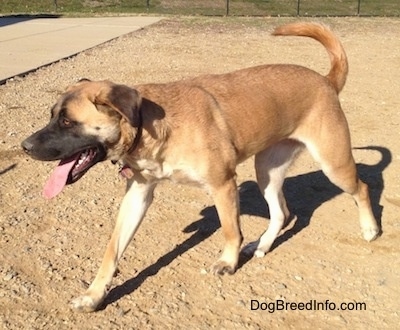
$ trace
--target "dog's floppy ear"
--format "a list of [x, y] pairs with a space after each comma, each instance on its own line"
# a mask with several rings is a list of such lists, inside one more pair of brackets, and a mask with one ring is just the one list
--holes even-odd
[[104, 89], [96, 99], [96, 102], [107, 105], [113, 109], [121, 114], [133, 127], [138, 127], [140, 124], [140, 118], [139, 111], [141, 104], [141, 97], [138, 91], [129, 87], [125, 85], [114, 84], [110, 84], [110, 88]]

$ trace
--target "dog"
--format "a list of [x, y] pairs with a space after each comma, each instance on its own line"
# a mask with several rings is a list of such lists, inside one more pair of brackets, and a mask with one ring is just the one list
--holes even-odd
[[106, 81], [81, 80], [68, 88], [51, 109], [51, 119], [47, 126], [32, 135], [22, 142], [23, 149], [34, 159], [45, 161], [62, 160], [44, 187], [44, 197], [53, 198], [68, 184], [74, 183], [95, 164], [107, 159], [122, 164], [121, 174], [127, 178], [127, 191], [122, 201], [115, 227], [100, 268], [93, 282], [85, 293], [72, 301], [72, 307], [79, 311], [96, 311], [106, 296], [119, 260], [136, 231], [153, 199], [153, 191], [159, 181], [166, 179], [181, 183], [195, 184], [208, 190], [213, 197], [220, 221], [225, 242], [222, 254], [212, 267], [212, 272], [216, 274], [235, 273], [243, 238], [239, 224], [239, 206], [235, 167], [239, 164], [254, 155], [257, 181], [270, 210], [270, 225], [258, 240], [246, 246], [243, 251], [259, 257], [265, 256], [290, 215], [282, 190], [286, 170], [300, 150], [307, 148], [330, 180], [344, 191], [352, 195], [358, 207], [362, 235], [366, 241], [373, 241], [381, 232], [373, 214], [367, 185], [359, 179], [351, 150], [349, 127], [337, 96], [345, 84], [348, 71], [348, 62], [342, 44], [329, 28], [321, 24], [300, 22], [277, 27], [272, 34], [282, 36], [305, 36], [315, 39], [325, 47], [330, 57], [331, 68], [326, 77], [303, 66], [283, 64], [264, 65], [243, 69], [227, 74], [209, 75], [163, 84], [146, 84], [130, 87]]

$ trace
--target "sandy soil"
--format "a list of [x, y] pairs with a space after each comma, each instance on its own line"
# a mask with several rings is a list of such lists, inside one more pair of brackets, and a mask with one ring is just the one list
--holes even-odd
[[[118, 177], [118, 169], [108, 162], [97, 165], [79, 181], [53, 200], [45, 201], [41, 195], [43, 185], [55, 163], [34, 162], [20, 151], [20, 141], [47, 122], [51, 105], [66, 86], [80, 78], [107, 79], [126, 84], [169, 81], [205, 73], [219, 73], [264, 63], [283, 62], [302, 64], [323, 73], [328, 72], [329, 62], [324, 49], [316, 42], [302, 38], [278, 38], [269, 36], [272, 27], [294, 19], [272, 18], [179, 18], [167, 20], [41, 69], [23, 78], [15, 78], [0, 87], [0, 276], [0, 325], [5, 329], [176, 329], [180, 328], [209, 329], [309, 328], [395, 329], [399, 325], [400, 267], [400, 141], [400, 98], [400, 19], [360, 18], [319, 19], [332, 26], [340, 37], [349, 55], [350, 74], [341, 98], [351, 129], [355, 156], [361, 176], [370, 186], [375, 213], [382, 223], [383, 235], [370, 244], [361, 239], [356, 208], [351, 198], [330, 184], [310, 157], [305, 153], [291, 169], [285, 187], [289, 208], [298, 218], [279, 237], [272, 251], [261, 259], [242, 260], [236, 275], [219, 277], [209, 273], [209, 267], [218, 256], [222, 245], [222, 233], [211, 198], [200, 189], [165, 182], [157, 188], [155, 200], [145, 220], [121, 261], [112, 289], [102, 309], [93, 314], [79, 314], [69, 309], [69, 301], [81, 293], [94, 277], [111, 233], [120, 201], [124, 193], [124, 181]], [[252, 159], [238, 167], [243, 231], [246, 243], [257, 238], [268, 226], [268, 210], [255, 185]], [[252, 310], [251, 300], [263, 303], [285, 302], [306, 303], [312, 300], [323, 303], [318, 310]], [[366, 310], [339, 310], [343, 301], [352, 309], [356, 302], [365, 303]]]

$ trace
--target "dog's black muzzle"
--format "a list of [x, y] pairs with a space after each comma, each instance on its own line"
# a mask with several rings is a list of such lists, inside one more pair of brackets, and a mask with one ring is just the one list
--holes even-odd
[[75, 130], [65, 130], [53, 125], [49, 125], [36, 132], [22, 142], [21, 145], [25, 152], [30, 156], [35, 159], [43, 161], [49, 161], [60, 160], [87, 149], [96, 149], [96, 162], [103, 161], [106, 157], [106, 149], [100, 141], [94, 136], [80, 134]]

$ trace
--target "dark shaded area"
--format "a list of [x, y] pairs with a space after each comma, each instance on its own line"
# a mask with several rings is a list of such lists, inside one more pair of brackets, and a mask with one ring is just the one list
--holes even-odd
[[51, 18], [58, 18], [62, 16], [63, 15], [47, 14], [34, 14], [32, 15], [25, 14], [21, 15], [14, 15], [0, 16], [0, 27], [3, 27], [8, 25], [17, 24], [22, 22], [36, 19]]

